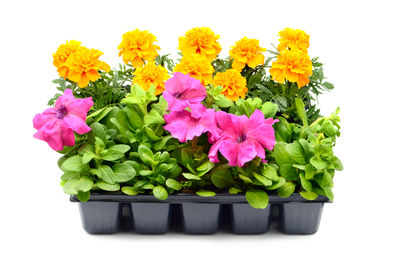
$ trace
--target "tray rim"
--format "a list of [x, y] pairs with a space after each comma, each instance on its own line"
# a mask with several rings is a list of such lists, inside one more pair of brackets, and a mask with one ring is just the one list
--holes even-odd
[[[205, 203], [224, 204], [247, 203], [246, 198], [244, 194], [239, 194], [219, 193], [211, 197], [204, 197], [192, 194], [188, 194], [182, 193], [169, 195], [166, 200], [160, 200], [151, 195], [138, 195], [132, 196], [121, 193], [91, 193], [90, 199], [86, 202], [80, 202], [76, 195], [70, 195], [70, 201], [73, 202], [85, 203], [90, 202], [109, 202], [132, 203], [138, 202], [153, 203], [169, 203], [173, 204], [194, 203]], [[269, 195], [269, 204], [294, 203], [331, 203], [327, 197], [319, 195], [315, 200], [305, 200], [299, 193], [295, 193], [286, 198], [282, 198], [277, 195]]]

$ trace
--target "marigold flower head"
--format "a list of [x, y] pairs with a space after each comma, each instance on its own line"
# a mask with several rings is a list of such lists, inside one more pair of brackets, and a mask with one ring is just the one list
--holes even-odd
[[158, 54], [157, 50], [161, 50], [159, 46], [152, 44], [157, 40], [154, 35], [147, 31], [140, 31], [139, 29], [135, 29], [135, 30], [127, 32], [123, 34], [122, 41], [118, 47], [120, 57], [122, 54], [123, 61], [128, 65], [129, 61], [134, 68], [140, 67], [144, 65], [144, 61], [152, 61], [156, 58]]
[[206, 58], [197, 54], [191, 54], [193, 55], [184, 56], [180, 62], [174, 67], [174, 72], [180, 72], [184, 74], [189, 74], [191, 77], [201, 81], [204, 86], [211, 83], [214, 70], [212, 66], [210, 61]]
[[309, 35], [304, 32], [304, 31], [297, 29], [285, 28], [285, 30], [279, 32], [280, 39], [279, 40], [278, 50], [281, 51], [287, 48], [292, 49], [298, 49], [307, 52], [309, 45]]
[[245, 94], [247, 93], [248, 89], [246, 86], [247, 85], [246, 78], [243, 77], [240, 72], [234, 69], [229, 69], [224, 72], [220, 72], [215, 75], [214, 80], [214, 85], [218, 85], [223, 86], [221, 93], [227, 97], [228, 98], [234, 101], [237, 101], [239, 97], [244, 98], [245, 98]]
[[249, 39], [245, 37], [240, 40], [236, 42], [235, 46], [232, 47], [229, 53], [233, 59], [233, 63], [232, 67], [240, 72], [244, 68], [246, 64], [250, 67], [254, 68], [258, 65], [262, 64], [264, 61], [264, 56], [262, 53], [266, 51], [266, 48], [262, 48], [259, 44], [259, 40], [255, 39]]
[[155, 94], [158, 95], [162, 93], [165, 89], [165, 81], [169, 78], [168, 71], [164, 67], [155, 65], [155, 62], [148, 62], [145, 66], [139, 67], [134, 71], [134, 75], [133, 82], [139, 84], [144, 90], [148, 90], [152, 84], [157, 88]]
[[215, 59], [221, 50], [221, 45], [218, 43], [219, 35], [215, 35], [210, 28], [206, 27], [198, 27], [190, 30], [186, 32], [184, 37], [179, 37], [179, 45], [178, 49], [182, 51], [183, 56], [186, 56], [194, 54], [198, 54], [205, 57], [211, 61]]
[[89, 49], [85, 47], [79, 47], [76, 51], [69, 56], [66, 63], [69, 73], [67, 78], [72, 81], [77, 82], [79, 87], [84, 88], [89, 84], [89, 81], [95, 81], [100, 78], [100, 73], [99, 75], [98, 70], [102, 70], [107, 72], [110, 70], [110, 66], [104, 62], [99, 60], [99, 58], [103, 53], [96, 49]]
[[56, 52], [57, 53], [53, 53], [53, 64], [57, 69], [58, 72], [61, 77], [66, 78], [67, 78], [69, 73], [68, 68], [66, 63], [68, 58], [72, 54], [80, 47], [81, 43], [81, 42], [73, 40], [69, 41], [66, 41], [66, 43], [59, 46]]
[[282, 51], [278, 56], [277, 54], [277, 60], [273, 62], [271, 67], [269, 71], [272, 78], [276, 81], [280, 83], [284, 83], [285, 79], [291, 82], [296, 82], [299, 89], [309, 83], [309, 76], [312, 75], [312, 63], [307, 53], [303, 51], [297, 49], [293, 49], [289, 50], [287, 49]]

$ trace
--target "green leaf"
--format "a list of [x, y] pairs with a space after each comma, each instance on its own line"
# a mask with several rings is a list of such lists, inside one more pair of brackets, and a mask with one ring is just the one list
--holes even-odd
[[274, 190], [281, 187], [282, 186], [286, 183], [286, 179], [285, 179], [282, 177], [277, 178], [279, 179], [279, 181], [271, 186], [266, 187], [267, 190]]
[[253, 176], [260, 182], [265, 186], [271, 186], [272, 184], [272, 180], [269, 179], [265, 177], [264, 176], [257, 173], [253, 172]]
[[113, 161], [121, 159], [123, 156], [124, 158], [124, 153], [118, 152], [120, 151], [112, 150], [104, 150], [101, 154], [102, 159], [106, 160], [107, 161]]
[[271, 118], [275, 116], [275, 115], [278, 110], [278, 105], [274, 104], [276, 103], [268, 102], [266, 102], [262, 105], [261, 110], [266, 118]]
[[154, 173], [153, 172], [152, 170], [140, 170], [139, 172], [140, 176], [148, 176]]
[[145, 128], [144, 126], [144, 130], [146, 134], [150, 139], [150, 140], [155, 142], [156, 141], [162, 140], [161, 139], [161, 137], [157, 136], [154, 131], [150, 128], [146, 126]]
[[279, 179], [277, 174], [277, 170], [271, 166], [269, 165], [264, 165], [264, 167], [261, 172], [262, 175], [268, 178], [273, 181], [278, 181]]
[[201, 178], [196, 175], [189, 173], [182, 173], [182, 175], [186, 178], [190, 180], [201, 180]]
[[305, 167], [305, 178], [308, 180], [313, 179], [315, 173], [315, 169], [314, 168], [311, 164], [307, 164]]
[[159, 186], [154, 187], [153, 192], [153, 194], [157, 199], [164, 200], [168, 198], [168, 194], [166, 190], [162, 185], [157, 185]]
[[107, 107], [100, 109], [93, 113], [88, 116], [87, 115], [87, 120], [93, 118], [95, 122], [97, 122], [103, 119], [112, 109], [111, 107]]
[[237, 194], [241, 192], [242, 192], [242, 190], [238, 188], [232, 187], [230, 188], [229, 188], [228, 192], [231, 194]]
[[308, 143], [305, 139], [300, 139], [298, 140], [303, 149], [304, 154], [306, 161], [309, 157], [310, 145]]
[[325, 82], [322, 84], [326, 89], [331, 90], [335, 87], [334, 86], [332, 83], [328, 82]]
[[125, 186], [121, 188], [121, 190], [124, 194], [129, 195], [137, 195], [139, 192], [134, 189], [133, 187], [129, 186]]
[[331, 174], [326, 170], [324, 170], [324, 172], [321, 184], [320, 186], [323, 188], [328, 187], [328, 188], [332, 188], [333, 186], [333, 182]]
[[280, 166], [284, 164], [288, 164], [291, 166], [294, 162], [293, 163], [289, 154], [286, 149], [286, 146], [287, 144], [283, 142], [277, 142], [275, 146], [273, 151], [273, 155], [277, 164]]
[[176, 180], [170, 178], [166, 180], [166, 184], [168, 187], [173, 189], [177, 191], [181, 190], [182, 186], [182, 184]]
[[109, 166], [105, 165], [100, 165], [102, 166], [98, 166], [96, 169], [92, 169], [90, 170], [91, 174], [97, 175], [99, 178], [110, 184], [114, 184], [116, 179], [113, 171]]
[[312, 185], [310, 181], [305, 178], [304, 173], [301, 173], [299, 174], [302, 187], [308, 192], [311, 192], [312, 190]]
[[250, 205], [254, 208], [259, 209], [264, 209], [268, 206], [269, 200], [268, 194], [265, 192], [261, 190], [253, 189], [251, 189], [246, 192], [246, 199]]
[[286, 145], [286, 150], [294, 161], [297, 163], [302, 164], [306, 164], [302, 147], [299, 142], [295, 142]]
[[323, 188], [323, 189], [325, 193], [325, 195], [330, 199], [328, 200], [333, 201], [334, 197], [333, 193], [331, 189], [332, 188], [326, 187]]
[[197, 191], [196, 190], [196, 194], [203, 197], [211, 197], [216, 195], [216, 193], [215, 192], [202, 189], [201, 189]]
[[308, 126], [308, 122], [306, 113], [304, 105], [304, 103], [301, 99], [297, 98], [295, 98], [295, 102], [298, 115], [299, 115], [299, 117], [302, 121], [304, 127], [306, 127]]
[[63, 191], [67, 194], [74, 195], [78, 194], [79, 191], [85, 192], [91, 190], [93, 186], [93, 181], [89, 178], [87, 176], [83, 176], [79, 177], [80, 176], [76, 176], [72, 178], [68, 180], [67, 180], [63, 187]]
[[232, 178], [231, 172], [227, 169], [225, 168], [221, 168], [213, 173], [211, 177], [211, 180], [214, 185], [218, 188], [225, 188], [229, 186], [233, 183]]
[[120, 189], [120, 185], [118, 183], [112, 184], [110, 184], [104, 181], [100, 180], [96, 182], [95, 186], [96, 186], [101, 189], [107, 191], [118, 191]]
[[216, 96], [215, 95], [214, 100], [215, 104], [221, 108], [228, 108], [234, 105], [233, 101], [225, 97], [225, 96], [221, 94]]
[[244, 183], [248, 184], [254, 182], [251, 180], [252, 179], [244, 175], [240, 174], [237, 176], [242, 180], [243, 180]]
[[324, 131], [327, 135], [328, 136], [335, 136], [336, 134], [336, 130], [334, 126], [332, 124], [329, 119], [325, 119], [322, 125]]
[[143, 118], [136, 109], [137, 108], [131, 107], [125, 107], [123, 110], [125, 111], [129, 124], [135, 129], [141, 129], [144, 124], [143, 119]]
[[313, 192], [311, 192], [301, 191], [300, 194], [302, 197], [308, 200], [313, 200], [317, 198], [318, 196], [319, 195]]
[[320, 158], [316, 156], [314, 156], [310, 159], [310, 163], [318, 170], [321, 170], [325, 168], [326, 168], [326, 162], [324, 161]]
[[96, 136], [95, 139], [95, 152], [98, 156], [99, 155], [104, 151], [105, 147], [105, 143], [100, 138]]
[[207, 173], [208, 172], [212, 169], [213, 169], [215, 165], [216, 164], [210, 161], [207, 161], [205, 162], [198, 167], [196, 168], [197, 174], [200, 177]]
[[174, 137], [171, 136], [166, 136], [164, 137], [159, 141], [154, 144], [153, 147], [156, 151], [161, 150], [165, 148], [167, 142], [172, 138]]
[[286, 181], [286, 183], [277, 189], [277, 192], [280, 197], [285, 198], [289, 197], [290, 196], [294, 193], [296, 186], [294, 183], [290, 181]]
[[112, 168], [115, 176], [115, 181], [120, 183], [129, 181], [135, 177], [136, 173], [135, 169], [128, 164], [123, 163], [114, 164]]
[[88, 134], [88, 139], [91, 144], [94, 144], [95, 142], [95, 137], [99, 138], [104, 142], [102, 143], [106, 142], [106, 131], [105, 126], [97, 122], [95, 122], [90, 125], [91, 130]]
[[147, 125], [153, 125], [164, 124], [165, 122], [163, 118], [157, 111], [152, 109], [149, 113], [144, 116], [144, 123]]
[[60, 169], [64, 171], [64, 172], [69, 171], [79, 172], [83, 170], [85, 166], [86, 165], [82, 163], [82, 157], [78, 155], [66, 159], [62, 164]]
[[125, 153], [130, 150], [130, 146], [129, 145], [121, 144], [116, 144], [118, 145], [114, 145], [108, 148], [108, 150], [112, 150], [117, 151], [121, 153]]
[[84, 202], [88, 201], [90, 197], [90, 191], [86, 191], [86, 192], [79, 191], [77, 195], [77, 199], [78, 197], [79, 201]]
[[145, 163], [150, 165], [154, 164], [153, 156], [154, 158], [154, 156], [151, 150], [151, 149], [146, 146], [141, 144], [138, 148], [138, 152], [141, 160]]
[[339, 171], [343, 171], [344, 168], [342, 163], [339, 158], [335, 157], [334, 156], [334, 160], [335, 170]]
[[282, 164], [279, 169], [280, 175], [286, 179], [291, 180], [297, 180], [298, 178], [298, 176], [295, 168], [290, 164]]
[[195, 169], [195, 167], [193, 155], [193, 150], [188, 148], [183, 148], [181, 151], [181, 157], [183, 165], [190, 171], [193, 173], [196, 173], [194, 169]]
[[61, 179], [66, 181], [68, 180], [79, 176], [79, 173], [70, 171], [68, 171], [64, 173], [61, 177]]

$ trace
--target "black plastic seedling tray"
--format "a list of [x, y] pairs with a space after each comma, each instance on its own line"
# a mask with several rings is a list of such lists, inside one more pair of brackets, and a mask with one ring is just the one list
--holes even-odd
[[190, 234], [213, 234], [222, 229], [238, 234], [261, 234], [268, 231], [272, 222], [276, 222], [280, 231], [286, 234], [312, 234], [317, 232], [324, 204], [329, 201], [326, 197], [320, 196], [313, 201], [306, 200], [296, 193], [286, 199], [271, 194], [269, 205], [264, 209], [254, 209], [248, 204], [244, 195], [217, 194], [213, 197], [201, 197], [196, 195], [184, 194], [170, 195], [167, 200], [159, 200], [150, 195], [143, 195], [131, 196], [120, 194], [99, 194], [93, 193], [88, 202], [81, 202], [73, 195], [70, 199], [73, 203], [78, 201], [83, 227], [89, 234], [111, 234], [120, 231], [134, 231], [141, 234], [163, 234], [170, 230], [181, 231]]

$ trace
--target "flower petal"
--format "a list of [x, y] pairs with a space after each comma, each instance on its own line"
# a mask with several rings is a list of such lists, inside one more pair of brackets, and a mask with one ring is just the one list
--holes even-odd
[[55, 120], [57, 112], [55, 108], [49, 108], [44, 111], [44, 112], [40, 114], [36, 114], [33, 120], [33, 124], [34, 128], [38, 130], [49, 121], [51, 120]]
[[241, 167], [246, 163], [250, 161], [255, 158], [257, 154], [254, 144], [255, 143], [250, 140], [247, 140], [243, 142], [238, 144], [237, 153], [237, 164], [240, 168]]
[[86, 116], [88, 112], [93, 105], [92, 97], [88, 97], [90, 98], [76, 99], [75, 100], [75, 101], [66, 106], [69, 114], [72, 114], [77, 116], [83, 120], [84, 121], [86, 121]]
[[63, 107], [67, 107], [69, 104], [73, 103], [76, 99], [73, 95], [73, 93], [71, 89], [67, 89], [63, 92], [65, 93], [59, 97], [56, 102], [55, 105], [56, 108], [59, 109]]
[[63, 150], [63, 144], [60, 129], [61, 120], [51, 120], [46, 123], [46, 124], [42, 126], [38, 132], [34, 134], [34, 137], [41, 140], [46, 141], [51, 148], [56, 151], [60, 151]]
[[64, 127], [68, 127], [70, 128], [79, 134], [84, 134], [90, 131], [91, 129], [85, 122], [84, 120], [77, 116], [72, 114], [69, 114], [63, 118], [63, 122], [67, 125]]

